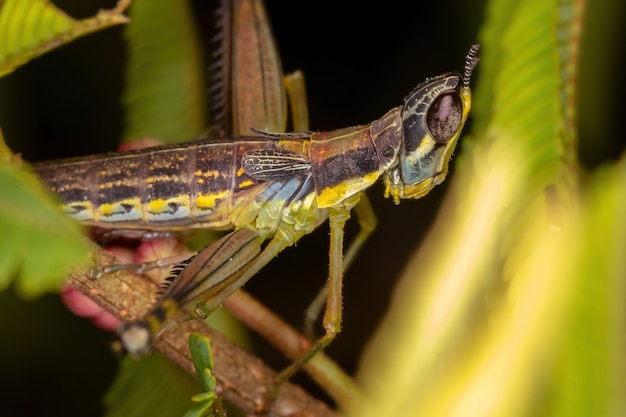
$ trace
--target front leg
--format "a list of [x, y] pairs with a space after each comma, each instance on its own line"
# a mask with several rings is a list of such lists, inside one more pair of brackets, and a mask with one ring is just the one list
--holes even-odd
[[328, 293], [325, 313], [323, 321], [325, 334], [321, 337], [297, 360], [277, 375], [275, 379], [275, 384], [274, 399], [281, 384], [291, 378], [295, 373], [299, 371], [308, 360], [331, 343], [341, 329], [342, 309], [343, 252], [344, 225], [351, 215], [348, 209], [342, 208], [340, 209], [330, 209], [329, 221], [330, 225], [329, 275], [328, 289]]
[[[350, 267], [352, 263], [371, 234], [375, 229], [378, 222], [375, 213], [367, 196], [363, 194], [360, 200], [354, 208], [356, 216], [360, 229], [357, 235], [352, 241], [346, 251], [343, 261], [343, 270], [344, 274]], [[324, 285], [306, 309], [304, 325], [304, 335], [310, 340], [314, 340], [314, 326], [319, 317], [328, 297], [329, 285]]]

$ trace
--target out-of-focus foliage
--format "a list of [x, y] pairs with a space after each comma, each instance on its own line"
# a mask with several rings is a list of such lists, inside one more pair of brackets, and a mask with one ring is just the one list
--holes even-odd
[[456, 177], [433, 230], [407, 268], [393, 302], [393, 308], [364, 357], [360, 378], [370, 392], [362, 416], [396, 415], [429, 416], [625, 415], [626, 404], [623, 398], [626, 371], [624, 329], [626, 227], [621, 220], [626, 210], [626, 159], [593, 173], [588, 181], [578, 182], [578, 167], [575, 153], [576, 81], [584, 1], [504, 1], [491, 0], [481, 38], [482, 49], [474, 112], [475, 128], [456, 164]]
[[193, 407], [185, 413], [185, 417], [199, 417], [206, 416], [211, 417], [214, 415], [213, 408], [217, 399], [215, 391], [217, 386], [217, 381], [213, 375], [214, 366], [210, 343], [209, 339], [197, 333], [192, 333], [189, 337], [189, 348], [196, 373], [204, 392], [194, 395], [191, 400], [195, 402]]
[[127, 23], [128, 19], [123, 13], [130, 1], [120, 1], [114, 10], [101, 10], [93, 17], [82, 20], [73, 19], [46, 0], [6, 0], [0, 3], [0, 77], [14, 70], [21, 65], [42, 54], [87, 34], [115, 25]]
[[126, 69], [126, 88], [124, 94], [126, 125], [125, 140], [133, 140], [148, 136], [167, 142], [178, 142], [197, 137], [206, 129], [206, 109], [205, 100], [207, 95], [204, 80], [203, 61], [195, 26], [188, 1], [150, 0], [135, 0], [130, 10], [132, 24], [125, 27], [124, 33], [129, 49], [129, 57]]
[[106, 417], [143, 416], [153, 415], [168, 416], [182, 416], [190, 406], [190, 392], [197, 392], [198, 383], [186, 372], [161, 355], [156, 354], [143, 357], [138, 360], [129, 356], [124, 359], [117, 379], [105, 397], [105, 403], [107, 407]]
[[[0, 229], [2, 233], [0, 240], [0, 288], [4, 288], [17, 278], [17, 288], [23, 296], [32, 297], [48, 291], [57, 289], [66, 276], [68, 268], [86, 263], [88, 255], [87, 242], [81, 235], [78, 225], [62, 214], [42, 189], [33, 176], [18, 169], [22, 161], [9, 150], [0, 133]], [[47, 0], [7, 0], [0, 3], [0, 76], [6, 75], [35, 57], [85, 35], [111, 26], [129, 22], [123, 13], [129, 2], [121, 1], [114, 10], [101, 10], [93, 17], [82, 20], [72, 19]]]
[[[2, 235], [0, 239], [0, 290], [5, 289], [12, 281], [16, 279], [16, 288], [22, 296], [33, 297], [48, 291], [55, 291], [66, 278], [68, 265], [76, 267], [83, 265], [88, 259], [88, 251], [87, 240], [81, 236], [79, 225], [60, 212], [55, 204], [50, 202], [50, 197], [42, 188], [35, 177], [31, 174], [21, 171], [12, 164], [0, 163], [0, 228]], [[37, 254], [36, 258], [30, 254]]]

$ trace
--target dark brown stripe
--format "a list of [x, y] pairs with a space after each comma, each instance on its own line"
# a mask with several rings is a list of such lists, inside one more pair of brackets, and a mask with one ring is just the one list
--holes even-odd
[[344, 181], [362, 177], [373, 172], [378, 172], [379, 162], [369, 131], [369, 125], [365, 125], [328, 132], [314, 134], [311, 141], [310, 152], [316, 189], [319, 193], [324, 189], [332, 187]]
[[138, 195], [139, 191], [139, 186], [129, 186], [119, 185], [109, 188], [97, 189], [95, 193], [95, 204], [99, 206], [103, 204], [116, 202], [127, 199], [134, 198]]
[[191, 187], [190, 180], [187, 176], [188, 149], [181, 148], [158, 152], [147, 155], [147, 176], [143, 181], [147, 190], [145, 196], [147, 200], [146, 202], [158, 199], [167, 199], [181, 195], [189, 195]]
[[194, 186], [193, 191], [194, 197], [201, 195], [212, 195], [231, 190], [232, 177], [234, 173], [233, 161], [235, 152], [235, 142], [224, 142], [218, 145], [204, 145], [196, 147], [196, 158], [193, 182]]

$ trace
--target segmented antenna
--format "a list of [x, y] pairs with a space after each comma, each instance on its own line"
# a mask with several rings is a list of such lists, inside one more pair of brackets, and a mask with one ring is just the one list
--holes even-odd
[[473, 71], [480, 59], [477, 55], [479, 50], [480, 46], [479, 44], [473, 44], [470, 48], [465, 60], [465, 66], [463, 76], [464, 81], [463, 82], [463, 87], [469, 89], [470, 83], [470, 79]]

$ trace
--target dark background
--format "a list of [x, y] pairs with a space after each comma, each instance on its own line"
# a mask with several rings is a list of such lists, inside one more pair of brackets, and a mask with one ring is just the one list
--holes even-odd
[[[447, 1], [433, 2], [386, 1], [375, 4], [354, 1], [334, 2], [266, 2], [286, 73], [301, 68], [306, 76], [312, 130], [327, 130], [370, 122], [401, 103], [405, 95], [425, 78], [450, 69], [461, 70], [468, 47], [477, 41], [485, 1]], [[120, 99], [123, 88], [125, 50], [119, 26], [88, 36], [41, 57], [0, 80], [0, 125], [10, 147], [30, 162], [114, 150], [122, 136], [123, 116]], [[101, 398], [115, 376], [117, 361], [108, 348], [114, 337], [95, 328], [88, 321], [69, 314], [55, 294], [25, 302], [9, 291], [0, 294], [0, 395], [3, 410], [13, 409], [10, 415], [101, 415]], [[420, 201], [407, 201], [398, 206], [382, 198], [383, 188], [379, 183], [368, 192], [379, 218], [379, 226], [346, 276], [343, 331], [327, 351], [351, 373], [357, 365], [359, 352], [383, 314], [396, 278], [432, 223], [445, 189], [445, 183]], [[305, 307], [326, 279], [328, 263], [328, 229], [326, 225], [283, 253], [245, 287], [297, 327], [301, 324]], [[594, 62], [583, 65], [581, 120], [582, 161], [588, 168], [616, 158], [625, 144], [620, 128], [618, 97], [623, 97], [624, 87], [618, 75], [624, 64], [622, 54], [594, 50]], [[112, 8], [114, 1], [68, 0], [54, 2], [74, 17], [90, 16], [99, 8]], [[624, 33], [589, 36], [589, 42], [614, 41], [614, 46], [623, 44]], [[206, 1], [194, 1], [199, 26], [207, 30]], [[281, 356], [270, 350], [262, 355], [274, 366], [284, 366]], [[615, 89], [597, 102], [598, 90]], [[591, 9], [589, 19], [602, 19]], [[609, 88], [604, 77], [616, 80]], [[357, 228], [348, 228], [348, 241]]]

